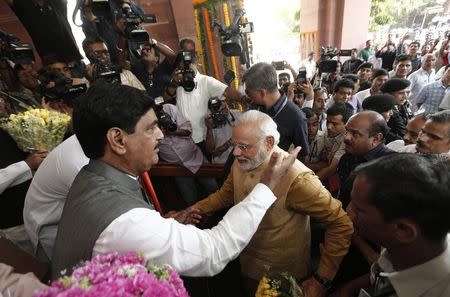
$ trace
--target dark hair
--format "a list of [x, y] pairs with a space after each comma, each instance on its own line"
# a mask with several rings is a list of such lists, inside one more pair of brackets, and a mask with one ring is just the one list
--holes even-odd
[[194, 45], [194, 49], [195, 48], [195, 44], [194, 40], [193, 40], [189, 38], [184, 38], [180, 40], [179, 43], [179, 48], [182, 50], [184, 48], [185, 44], [189, 43]]
[[370, 201], [380, 212], [384, 219], [388, 222], [397, 218], [408, 218], [418, 224], [425, 238], [432, 240], [442, 240], [450, 230], [450, 161], [442, 156], [427, 154], [392, 154], [361, 165], [355, 169], [355, 174], [368, 179], [371, 186]]
[[337, 81], [334, 87], [333, 92], [334, 93], [338, 91], [339, 91], [340, 88], [349, 88], [354, 89], [354, 84], [351, 80], [347, 79], [341, 79]]
[[117, 85], [108, 83], [100, 79], [93, 84], [86, 93], [79, 97], [76, 102], [73, 113], [73, 127], [76, 135], [86, 156], [92, 159], [97, 159], [104, 155], [106, 143], [106, 135], [108, 130], [113, 127], [117, 127], [129, 133], [133, 133], [136, 125], [140, 118], [152, 108], [154, 108], [154, 101], [144, 92], [135, 88], [123, 85]]
[[[450, 110], [442, 110], [442, 111], [431, 114], [429, 114], [426, 118], [426, 120], [430, 120], [433, 122], [441, 124], [450, 124]], [[449, 138], [450, 136], [450, 129], [449, 127], [448, 132]]]
[[348, 73], [350, 74], [346, 74], [342, 76], [342, 79], [347, 79], [351, 81], [355, 84], [358, 82], [359, 78], [356, 74]]
[[347, 123], [348, 120], [353, 114], [354, 109], [352, 105], [346, 102], [336, 102], [328, 108], [326, 112], [327, 116], [334, 116], [341, 115], [344, 123]]
[[278, 74], [278, 78], [283, 77], [284, 76], [288, 78], [289, 81], [290, 79], [290, 74], [286, 72], [281, 72], [283, 73]]
[[357, 54], [358, 50], [357, 48], [353, 48], [352, 47], [351, 52], [356, 52]]
[[388, 71], [382, 68], [380, 69], [373, 70], [372, 75], [372, 80], [379, 76], [389, 76], [389, 75]]
[[405, 60], [412, 61], [412, 59], [410, 55], [402, 54], [397, 56], [396, 57], [394, 61], [394, 64], [396, 64], [402, 61], [407, 61]]
[[420, 48], [420, 42], [418, 41], [413, 41], [408, 45], [412, 46], [410, 45], [415, 44]]
[[99, 43], [104, 43], [106, 46], [106, 42], [101, 37], [97, 36], [95, 37], [89, 37], [84, 39], [82, 43], [82, 48], [87, 56], [90, 51], [90, 47], [92, 44]]
[[301, 109], [304, 113], [307, 119], [308, 119], [316, 115], [312, 108], [309, 107], [305, 107]]

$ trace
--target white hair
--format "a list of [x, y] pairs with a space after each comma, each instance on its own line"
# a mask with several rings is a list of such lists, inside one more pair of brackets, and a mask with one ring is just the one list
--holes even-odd
[[256, 110], [250, 110], [241, 114], [236, 120], [235, 126], [249, 124], [257, 124], [258, 130], [254, 132], [258, 132], [258, 138], [263, 139], [270, 136], [274, 137], [274, 144], [277, 145], [280, 139], [280, 134], [277, 129], [277, 125], [270, 116], [266, 114]]

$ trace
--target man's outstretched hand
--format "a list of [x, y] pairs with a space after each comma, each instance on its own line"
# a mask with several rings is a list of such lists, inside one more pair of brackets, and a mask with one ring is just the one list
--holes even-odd
[[289, 155], [281, 160], [280, 152], [273, 152], [270, 158], [269, 164], [262, 174], [260, 180], [260, 182], [264, 184], [273, 190], [284, 177], [296, 159], [298, 154], [302, 147], [296, 147]]
[[163, 217], [168, 218], [172, 218], [176, 220], [180, 223], [183, 224], [191, 224], [195, 225], [199, 223], [202, 217], [200, 214], [200, 211], [196, 208], [190, 207], [188, 208], [178, 212], [174, 211], [170, 211]]

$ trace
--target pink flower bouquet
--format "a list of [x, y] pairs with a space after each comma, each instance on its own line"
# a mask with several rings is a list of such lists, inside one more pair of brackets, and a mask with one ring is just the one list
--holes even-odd
[[120, 255], [117, 252], [104, 255], [98, 255], [89, 261], [85, 262], [74, 270], [71, 276], [64, 276], [52, 283], [51, 287], [35, 293], [32, 297], [97, 297], [101, 296], [116, 297], [140, 296], [145, 297], [180, 297], [189, 296], [177, 272], [168, 266], [164, 266], [158, 267], [138, 253], [128, 253]]

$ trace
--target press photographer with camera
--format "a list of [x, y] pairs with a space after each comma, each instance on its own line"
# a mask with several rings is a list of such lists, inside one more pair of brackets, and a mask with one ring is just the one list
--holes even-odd
[[243, 96], [236, 89], [223, 83], [212, 77], [204, 75], [198, 72], [197, 67], [197, 58], [194, 52], [188, 51], [183, 51], [178, 54], [176, 63], [177, 67], [173, 74], [172, 79], [169, 85], [166, 89], [166, 93], [164, 97], [166, 102], [171, 101], [172, 98], [176, 99], [177, 106], [185, 118], [191, 122], [192, 126], [192, 138], [197, 145], [199, 145], [205, 155], [207, 155], [205, 147], [205, 142], [207, 130], [204, 119], [208, 114], [208, 102], [210, 98], [215, 97], [219, 98], [223, 96], [228, 100], [239, 100]]
[[122, 68], [111, 63], [111, 57], [105, 42], [101, 38], [97, 37], [98, 38], [87, 38], [83, 40], [82, 46], [85, 53], [91, 64], [86, 65], [88, 78], [89, 80], [94, 81], [99, 78], [106, 80], [112, 83], [116, 83], [133, 87], [142, 90], [146, 90], [142, 84], [131, 71]]
[[[181, 113], [176, 106], [168, 103], [164, 104], [162, 96], [155, 98], [155, 109], [158, 120], [158, 124], [165, 137], [160, 141], [158, 146], [159, 152], [159, 156], [164, 160], [170, 163], [181, 165], [195, 174], [203, 163], [208, 163], [200, 148], [194, 143], [191, 137], [192, 129], [192, 125]], [[218, 187], [216, 180], [213, 178], [184, 176], [186, 177], [172, 177], [175, 183], [183, 200], [189, 205], [193, 204], [201, 198], [206, 196], [216, 191]]]
[[212, 157], [211, 163], [225, 164], [233, 148], [231, 142], [232, 131], [235, 122], [239, 117], [241, 113], [238, 109], [230, 109], [225, 100], [221, 100], [217, 97], [213, 97], [208, 101], [208, 106], [210, 114], [205, 118], [205, 124], [207, 128], [206, 141], [206, 150]]

